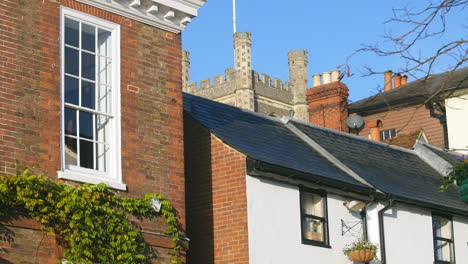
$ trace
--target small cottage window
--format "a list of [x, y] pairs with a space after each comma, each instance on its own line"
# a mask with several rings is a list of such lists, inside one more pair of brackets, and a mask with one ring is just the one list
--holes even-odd
[[301, 208], [301, 221], [302, 239], [302, 243], [307, 244], [322, 246], [328, 247], [329, 244], [328, 239], [327, 207], [326, 198], [326, 194], [320, 192], [305, 190], [301, 190], [300, 194]]
[[433, 215], [432, 220], [433, 232], [434, 252], [435, 262], [433, 263], [440, 264], [447, 264], [454, 263], [454, 259], [453, 244], [454, 244], [452, 222], [451, 218], [438, 215]]
[[380, 132], [381, 138], [381, 140], [385, 140], [396, 136], [397, 134], [396, 129], [390, 129], [388, 130], [384, 130]]

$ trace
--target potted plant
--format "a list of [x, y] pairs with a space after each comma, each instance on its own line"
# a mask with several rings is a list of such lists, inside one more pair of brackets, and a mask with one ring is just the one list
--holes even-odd
[[372, 259], [377, 259], [377, 257], [378, 245], [370, 242], [364, 239], [360, 239], [360, 240], [346, 246], [343, 250], [343, 252], [351, 261], [356, 262], [368, 262], [374, 260]]
[[457, 157], [458, 161], [454, 164], [450, 170], [449, 174], [445, 177], [442, 178], [442, 184], [440, 187], [440, 191], [445, 191], [452, 183], [456, 183], [459, 187], [460, 196], [463, 202], [468, 203], [468, 157], [464, 156]]

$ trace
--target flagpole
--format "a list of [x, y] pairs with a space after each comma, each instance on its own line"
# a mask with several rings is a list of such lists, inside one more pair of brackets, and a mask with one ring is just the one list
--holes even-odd
[[233, 0], [233, 28], [235, 34], [237, 30], [236, 29], [236, 0]]

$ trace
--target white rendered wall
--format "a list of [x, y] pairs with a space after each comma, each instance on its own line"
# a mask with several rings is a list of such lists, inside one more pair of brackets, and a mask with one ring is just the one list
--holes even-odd
[[[328, 205], [329, 237], [331, 249], [301, 243], [301, 227], [299, 189], [296, 187], [258, 178], [247, 176], [248, 221], [249, 239], [249, 254], [250, 264], [283, 264], [287, 263], [302, 264], [349, 264], [353, 263], [343, 255], [342, 250], [345, 245], [357, 240], [357, 236], [342, 235], [341, 219], [348, 223], [361, 220], [359, 214], [350, 212], [342, 204], [347, 200], [337, 195], [328, 194], [327, 201]], [[434, 263], [434, 255], [432, 225], [432, 212], [418, 207], [398, 204], [385, 211], [384, 219], [387, 264], [401, 264], [405, 263], [418, 264]], [[454, 216], [453, 220], [456, 263], [468, 263], [468, 219]], [[378, 212], [386, 205], [382, 204], [371, 204], [367, 209], [368, 236], [370, 241], [380, 244], [379, 231]], [[374, 261], [370, 264], [379, 264], [380, 262]]]
[[468, 263], [468, 219], [466, 219], [458, 217], [453, 217], [454, 223], [454, 239], [455, 245], [456, 263]]
[[462, 153], [468, 154], [468, 102], [468, 94], [466, 94], [461, 96], [446, 99], [445, 105], [446, 111], [449, 148], [454, 149], [465, 149], [465, 151], [458, 151]]
[[361, 220], [359, 214], [351, 215], [343, 204], [345, 200], [333, 195], [327, 195], [328, 211], [330, 248], [301, 244], [301, 225], [299, 192], [298, 188], [274, 182], [247, 176], [247, 180], [249, 247], [250, 264], [282, 264], [291, 263], [298, 264], [353, 263], [341, 252], [344, 246], [358, 239], [348, 235], [342, 236], [341, 218], [347, 222], [352, 222]]
[[433, 263], [434, 259], [433, 239], [432, 228], [432, 216], [430, 211], [422, 210], [416, 207], [408, 207], [397, 205], [384, 212], [384, 220], [386, 256], [387, 263], [403, 263], [422, 264]]

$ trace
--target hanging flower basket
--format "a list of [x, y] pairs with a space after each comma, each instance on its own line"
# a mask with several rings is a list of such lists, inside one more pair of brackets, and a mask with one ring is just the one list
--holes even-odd
[[378, 259], [376, 255], [378, 250], [378, 245], [370, 242], [364, 239], [360, 240], [346, 246], [343, 250], [343, 252], [351, 261], [356, 262], [368, 262], [373, 260], [374, 259]]
[[350, 251], [348, 256], [351, 261], [356, 262], [369, 262], [373, 260], [374, 258], [374, 253], [369, 249], [362, 249], [360, 250], [354, 250]]

